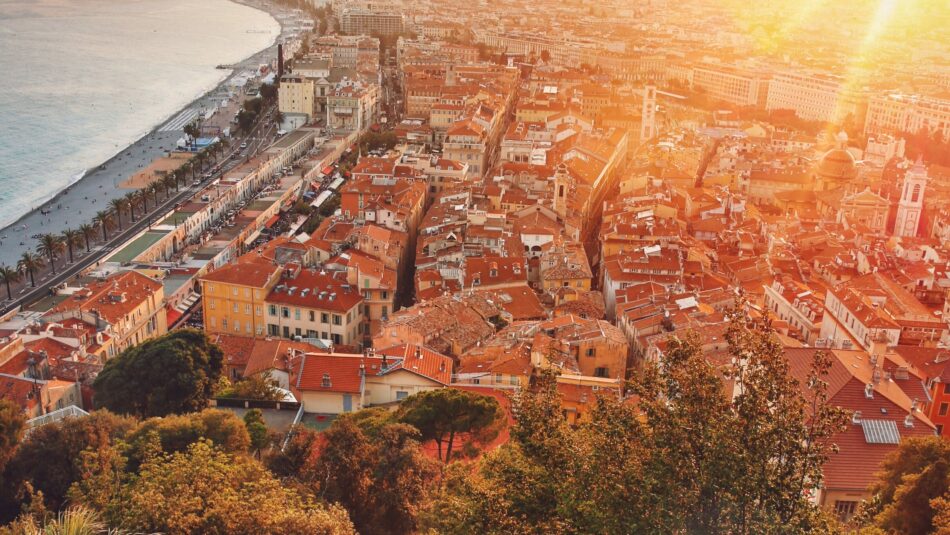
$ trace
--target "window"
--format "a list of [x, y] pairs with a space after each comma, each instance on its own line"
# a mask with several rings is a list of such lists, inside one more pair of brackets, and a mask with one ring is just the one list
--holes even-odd
[[503, 382], [503, 374], [499, 373], [496, 373], [495, 378], [495, 382], [500, 384], [501, 383]]
[[233, 297], [234, 296], [238, 296], [238, 288], [236, 287], [235, 286], [232, 290]]
[[322, 386], [327, 388], [331, 387], [331, 382], [330, 375], [326, 373], [324, 373], [322, 379]]
[[586, 356], [591, 357], [595, 356], [595, 348], [588, 348], [586, 351]]
[[950, 382], [944, 384], [944, 393], [946, 394], [950, 394]]
[[251, 305], [249, 304], [245, 304], [245, 313], [249, 315], [251, 314]]
[[[215, 309], [216, 303], [214, 299], [210, 299], [209, 302], [210, 309]], [[949, 382], [948, 384], [950, 384]]]
[[299, 321], [301, 318], [300, 310], [299, 308], [295, 308], [294, 311], [294, 319]]
[[314, 322], [315, 320], [315, 312], [311, 310], [310, 312], [309, 310], [309, 320], [310, 322]]
[[260, 306], [256, 306], [255, 309], [256, 316], [261, 316], [262, 314], [262, 307]]
[[296, 328], [295, 329], [295, 335], [297, 336], [301, 336], [302, 333], [300, 328], [298, 327]]
[[950, 408], [950, 404], [949, 404], [945, 402], [940, 404], [939, 409], [938, 415], [941, 416], [946, 416], [948, 412], [948, 408]]
[[408, 397], [408, 392], [406, 391], [396, 391], [396, 401], [400, 401]]
[[235, 321], [234, 324], [234, 331], [236, 332], [240, 332], [240, 323], [239, 321]]
[[281, 307], [281, 316], [284, 318], [289, 318], [290, 316], [288, 307]]
[[333, 317], [333, 325], [342, 325], [342, 319], [340, 315], [334, 314]]
[[272, 324], [268, 324], [268, 334], [274, 336], [279, 336], [279, 330], [277, 325]]
[[509, 381], [511, 385], [516, 386], [519, 384], [518, 377], [514, 375], [513, 375], [509, 377]]
[[597, 367], [594, 372], [594, 376], [597, 377], [605, 378], [609, 377], [609, 369], [606, 367]]
[[850, 519], [855, 513], [857, 506], [857, 501], [844, 501], [838, 500], [835, 501], [834, 510], [839, 519], [843, 521]]
[[381, 298], [384, 299], [388, 299], [388, 292], [386, 291], [382, 291], [381, 294]]
[[225, 331], [228, 327], [228, 323], [227, 318], [222, 318], [222, 329], [225, 329]]
[[277, 309], [276, 305], [271, 304], [270, 306], [269, 304], [269, 315], [272, 316], [276, 316], [277, 314]]
[[943, 425], [941, 424], [937, 424], [936, 427], [936, 432], [938, 436], [942, 436]]
[[321, 313], [321, 323], [327, 324], [328, 322], [329, 324], [329, 317], [328, 313]]
[[238, 303], [234, 302], [232, 308], [233, 312], [236, 313], [239, 311], [239, 307]]
[[262, 335], [263, 331], [263, 327], [259, 325], [259, 326], [256, 327], [255, 334], [258, 336]]
[[286, 338], [290, 338], [290, 335], [289, 326], [283, 326], [282, 330], [283, 332], [283, 337]]

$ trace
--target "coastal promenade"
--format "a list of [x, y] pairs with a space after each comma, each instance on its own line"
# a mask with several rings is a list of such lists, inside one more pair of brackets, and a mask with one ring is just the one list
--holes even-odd
[[[175, 112], [145, 135], [107, 161], [88, 170], [82, 178], [42, 205], [30, 207], [30, 211], [0, 231], [0, 264], [15, 267], [23, 252], [36, 250], [39, 241], [34, 236], [50, 233], [58, 235], [67, 229], [74, 229], [83, 223], [89, 223], [98, 211], [108, 209], [110, 200], [122, 197], [130, 191], [119, 186], [130, 177], [146, 168], [157, 158], [164, 156], [176, 148], [176, 143], [183, 135], [183, 125], [176, 121], [190, 110], [209, 109], [233, 91], [233, 98], [244, 100], [243, 91], [236, 89], [236, 80], [247, 80], [249, 73], [255, 72], [261, 64], [270, 63], [276, 56], [277, 42], [231, 66], [233, 70], [222, 82], [188, 105]], [[291, 36], [291, 29], [284, 25], [280, 9], [267, 2], [256, 3], [240, 2], [268, 12], [282, 25], [277, 43]], [[5, 292], [0, 298], [6, 298]]]
[[[219, 170], [209, 177], [201, 180], [201, 184], [183, 188], [163, 201], [146, 215], [141, 217], [131, 224], [124, 226], [122, 232], [115, 232], [105, 243], [100, 243], [84, 256], [79, 257], [81, 248], [77, 248], [75, 263], [63, 265], [63, 254], [59, 260], [56, 275], [47, 267], [41, 272], [35, 274], [36, 288], [30, 287], [29, 277], [25, 276], [18, 285], [13, 285], [14, 295], [12, 300], [6, 300], [5, 288], [0, 295], [4, 300], [0, 302], [0, 315], [18, 307], [24, 307], [50, 295], [54, 288], [79, 276], [82, 272], [100, 261], [161, 219], [179, 203], [193, 196], [207, 183], [219, 178], [233, 167], [252, 158], [267, 145], [262, 141], [271, 136], [275, 128], [272, 122], [272, 110], [267, 110], [262, 119], [246, 137], [234, 139], [229, 153], [220, 160]], [[249, 140], [249, 147], [244, 150], [240, 149], [240, 143], [245, 140]]]

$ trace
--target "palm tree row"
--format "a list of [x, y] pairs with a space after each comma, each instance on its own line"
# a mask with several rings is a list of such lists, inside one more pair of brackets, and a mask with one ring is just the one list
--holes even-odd
[[228, 145], [227, 140], [219, 140], [199, 152], [191, 159], [175, 170], [154, 181], [144, 188], [110, 200], [108, 209], [98, 211], [90, 224], [84, 223], [76, 229], [66, 229], [60, 234], [45, 234], [40, 237], [36, 252], [25, 251], [15, 267], [0, 264], [0, 280], [5, 286], [8, 299], [12, 299], [12, 285], [21, 281], [24, 276], [28, 276], [31, 287], [35, 287], [35, 274], [48, 265], [56, 275], [56, 261], [63, 252], [67, 252], [69, 264], [74, 262], [76, 248], [84, 248], [87, 254], [91, 251], [91, 243], [96, 239], [97, 231], [101, 233], [101, 241], [106, 242], [110, 237], [109, 233], [117, 228], [121, 232], [123, 228], [123, 214], [128, 213], [130, 224], [136, 222], [136, 209], [141, 207], [142, 215], [148, 214], [150, 200], [152, 209], [157, 208], [161, 195], [166, 201], [171, 197], [172, 189], [178, 193], [182, 184], [187, 182], [189, 173], [193, 180], [205, 167], [205, 163], [217, 163], [217, 156], [225, 151]]

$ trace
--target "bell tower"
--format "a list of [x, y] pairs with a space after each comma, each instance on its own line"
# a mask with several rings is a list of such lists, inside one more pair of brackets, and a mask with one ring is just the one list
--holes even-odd
[[926, 184], [928, 180], [927, 170], [920, 158], [905, 174], [895, 222], [894, 235], [898, 237], [911, 236], [916, 236], [918, 231], [925, 193]]

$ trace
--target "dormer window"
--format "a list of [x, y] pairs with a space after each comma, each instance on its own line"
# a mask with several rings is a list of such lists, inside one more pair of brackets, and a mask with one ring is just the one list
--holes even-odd
[[331, 382], [330, 375], [326, 373], [324, 375], [323, 373], [322, 383], [322, 387], [327, 388], [331, 387]]

